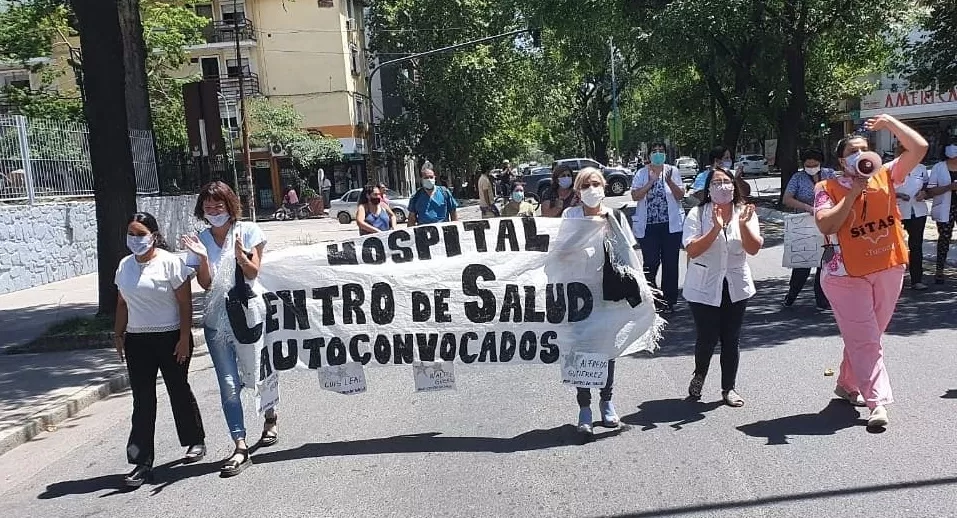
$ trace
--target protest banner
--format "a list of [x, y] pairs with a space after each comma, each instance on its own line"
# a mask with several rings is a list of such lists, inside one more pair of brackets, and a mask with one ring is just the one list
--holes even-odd
[[824, 237], [818, 229], [813, 216], [807, 213], [789, 215], [784, 218], [784, 240], [782, 264], [787, 268], [816, 268], [820, 266], [823, 252]]
[[[226, 304], [229, 324], [237, 342], [254, 348], [258, 385], [274, 373], [299, 366], [314, 369], [354, 362], [366, 366], [406, 365], [437, 361], [471, 364], [556, 364], [563, 353], [576, 351], [600, 354], [607, 358], [655, 348], [661, 320], [656, 317], [652, 292], [645, 281], [629, 230], [603, 220], [503, 218], [420, 226], [369, 235], [342, 242], [295, 247], [265, 254], [254, 289], [230, 289]], [[630, 272], [638, 293], [618, 301], [601, 290], [609, 270]], [[606, 243], [611, 253], [614, 262], [606, 262]]]

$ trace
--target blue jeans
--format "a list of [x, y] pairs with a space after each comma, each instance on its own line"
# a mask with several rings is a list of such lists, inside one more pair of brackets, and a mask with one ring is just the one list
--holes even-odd
[[[673, 233], [669, 232], [669, 223], [647, 224], [644, 238], [639, 239], [647, 282], [652, 286], [660, 288], [663, 293], [665, 301], [669, 306], [674, 306], [678, 300], [679, 260], [682, 238], [682, 232]], [[657, 280], [659, 266], [662, 272], [662, 281], [658, 285]]]
[[246, 434], [242, 404], [240, 394], [243, 387], [237, 364], [236, 345], [219, 339], [217, 330], [204, 326], [204, 332], [208, 350], [214, 366], [220, 388], [221, 402], [228, 428], [233, 440], [245, 439]]

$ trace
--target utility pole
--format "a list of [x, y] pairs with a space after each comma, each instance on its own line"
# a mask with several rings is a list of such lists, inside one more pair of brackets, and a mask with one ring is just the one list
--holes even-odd
[[[238, 172], [236, 166], [235, 155], [232, 144], [231, 126], [227, 125], [227, 136], [229, 136], [230, 144], [229, 146], [228, 157], [233, 174], [234, 188], [238, 196], [239, 188]], [[222, 92], [217, 92], [219, 97], [222, 101], [226, 110], [227, 121], [230, 120], [233, 112], [230, 108], [230, 102]], [[238, 118], [238, 112], [237, 114], [237, 120]]]
[[[248, 201], [251, 219], [256, 222], [256, 196], [252, 174], [252, 167], [250, 154], [244, 82], [244, 73], [240, 45], [240, 23], [239, 19], [236, 15], [238, 11], [238, 0], [233, 0], [234, 33], [235, 39], [235, 52], [237, 64], [239, 89], [239, 106], [241, 130], [243, 159], [244, 163], [249, 192]], [[243, 23], [245, 27], [245, 11], [244, 10]]]
[[621, 128], [621, 124], [617, 96], [617, 87], [615, 63], [615, 50], [613, 44], [613, 39], [610, 35], [608, 42], [609, 42], [611, 70], [612, 92], [612, 123], [610, 132], [615, 148], [616, 153], [620, 156]]

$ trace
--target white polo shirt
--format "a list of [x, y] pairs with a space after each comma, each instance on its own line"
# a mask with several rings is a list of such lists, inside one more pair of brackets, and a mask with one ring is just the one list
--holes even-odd
[[115, 283], [127, 305], [128, 315], [126, 331], [132, 333], [159, 332], [171, 331], [180, 329], [180, 315], [175, 290], [188, 281], [191, 272], [179, 257], [165, 250], [156, 249], [154, 257], [147, 262], [140, 264], [132, 254], [121, 260], [115, 276]]
[[[717, 307], [721, 305], [724, 280], [728, 281], [730, 298], [733, 303], [752, 297], [756, 292], [746, 252], [742, 246], [739, 218], [741, 207], [735, 206], [730, 224], [720, 233], [708, 249], [699, 256], [689, 260], [682, 296], [688, 301]], [[708, 233], [713, 227], [713, 202], [690, 210], [684, 222], [682, 243], [686, 247], [697, 238]], [[756, 235], [760, 235], [760, 227], [756, 213], [747, 223], [747, 227]]]

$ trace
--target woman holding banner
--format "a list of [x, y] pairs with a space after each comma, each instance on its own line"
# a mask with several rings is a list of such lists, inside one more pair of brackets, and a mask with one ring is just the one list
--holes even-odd
[[[618, 211], [613, 211], [602, 204], [605, 194], [606, 182], [604, 176], [598, 169], [587, 167], [580, 171], [574, 183], [575, 197], [581, 201], [582, 205], [566, 208], [562, 214], [562, 218], [577, 219], [603, 219], [609, 217], [617, 217], [620, 225], [625, 229], [630, 228], [627, 219]], [[608, 363], [608, 375], [605, 386], [599, 390], [600, 401], [601, 425], [612, 429], [618, 427], [620, 423], [612, 401], [615, 366], [615, 360], [611, 359]], [[578, 431], [585, 434], [591, 434], [593, 425], [591, 405], [591, 390], [586, 388], [577, 388], [577, 399], [579, 406]], [[631, 232], [625, 232], [626, 236]]]
[[[802, 157], [803, 168], [792, 175], [786, 187], [783, 202], [785, 206], [813, 215], [814, 188], [819, 181], [835, 177], [835, 173], [833, 169], [821, 167], [824, 157], [820, 151], [812, 149], [805, 151]], [[810, 274], [811, 268], [793, 268], [790, 279], [788, 292], [785, 297], [783, 305], [788, 308], [793, 305], [804, 286]], [[824, 310], [831, 308], [821, 287], [820, 268], [816, 268], [814, 280], [814, 291], [817, 308]]]
[[905, 149], [890, 168], [883, 166], [879, 155], [868, 151], [868, 141], [862, 135], [852, 135], [840, 140], [836, 150], [844, 175], [818, 183], [815, 196], [815, 216], [818, 228], [827, 238], [823, 262], [825, 272], [821, 285], [830, 300], [844, 343], [844, 351], [835, 393], [856, 406], [867, 406], [870, 410], [868, 427], [883, 427], [889, 422], [885, 406], [894, 400], [883, 358], [882, 336], [890, 321], [901, 291], [908, 253], [903, 237], [894, 185], [902, 183], [925, 155], [928, 144], [918, 133], [891, 116], [881, 115], [866, 121], [864, 127], [870, 131], [889, 130]]
[[744, 203], [739, 184], [732, 173], [723, 167], [716, 166], [711, 171], [705, 183], [703, 203], [689, 212], [684, 223], [683, 241], [689, 260], [683, 291], [684, 298], [689, 302], [696, 327], [695, 370], [688, 390], [690, 398], [699, 399], [716, 345], [721, 342], [721, 373], [722, 399], [729, 407], [740, 407], [744, 405], [744, 400], [735, 390], [736, 375], [738, 370], [740, 334], [748, 299], [756, 293], [746, 255], [756, 255], [764, 244], [754, 206]]
[[[257, 353], [252, 346], [240, 344], [235, 338], [226, 311], [226, 294], [245, 293], [249, 304], [257, 303], [261, 299], [253, 295], [249, 284], [255, 285], [266, 240], [262, 230], [254, 223], [237, 221], [241, 214], [241, 203], [238, 197], [226, 183], [215, 181], [202, 187], [194, 211], [196, 218], [209, 224], [209, 228], [196, 235], [184, 236], [181, 243], [190, 253], [186, 263], [196, 269], [198, 283], [207, 291], [204, 319], [204, 332], [209, 352], [218, 378], [224, 415], [235, 446], [234, 454], [221, 466], [221, 477], [236, 476], [251, 464], [247, 443], [240, 393], [243, 387], [255, 383], [255, 358]], [[270, 446], [278, 443], [277, 416], [273, 409], [266, 411], [264, 428], [259, 446]]]

